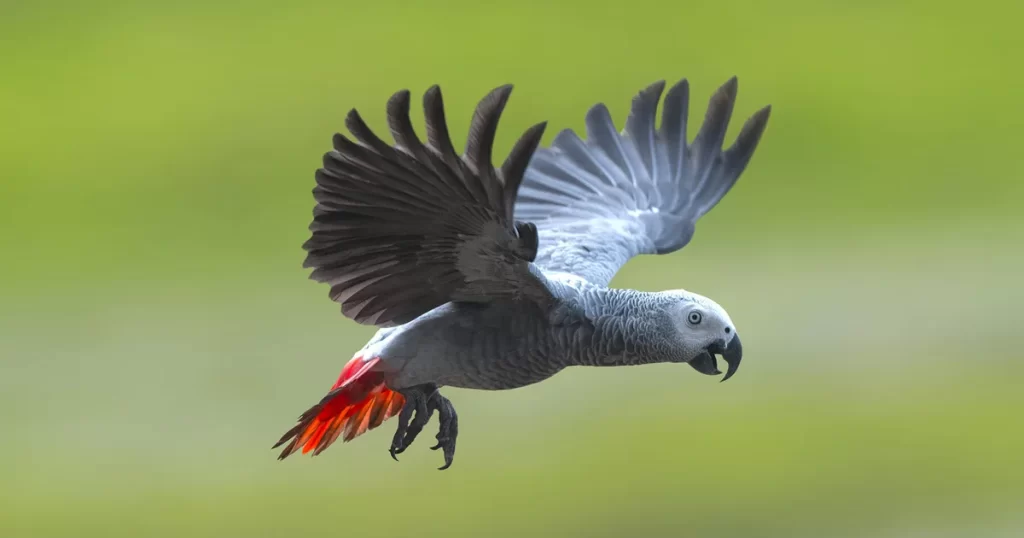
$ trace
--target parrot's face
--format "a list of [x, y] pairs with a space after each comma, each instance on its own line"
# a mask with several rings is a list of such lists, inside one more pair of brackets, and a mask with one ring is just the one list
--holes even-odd
[[734, 324], [725, 310], [715, 302], [705, 297], [680, 290], [682, 300], [672, 314], [677, 344], [681, 349], [685, 361], [699, 372], [708, 375], [717, 375], [721, 373], [718, 369], [715, 355], [720, 355], [729, 364], [723, 381], [731, 377], [738, 369], [742, 356], [742, 346]]

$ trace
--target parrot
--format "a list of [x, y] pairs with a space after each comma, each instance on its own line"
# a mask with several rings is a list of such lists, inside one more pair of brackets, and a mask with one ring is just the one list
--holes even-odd
[[730, 191], [751, 160], [769, 120], [770, 104], [748, 118], [730, 147], [722, 147], [738, 91], [735, 75], [713, 92], [701, 126], [692, 141], [688, 139], [690, 88], [685, 78], [668, 88], [662, 79], [636, 92], [621, 131], [602, 102], [591, 107], [585, 115], [585, 140], [568, 127], [557, 134], [546, 148], [541, 145], [547, 121], [524, 130], [498, 168], [494, 164], [493, 148], [500, 118], [512, 93], [511, 83], [493, 89], [477, 103], [461, 154], [450, 138], [440, 86], [429, 86], [422, 98], [425, 140], [417, 134], [410, 117], [410, 91], [401, 89], [386, 102], [386, 121], [393, 143], [382, 140], [353, 108], [344, 119], [349, 136], [337, 132], [316, 173], [310, 237], [303, 245], [310, 280], [329, 285], [329, 296], [349, 320], [378, 329], [344, 366], [333, 387], [273, 445], [282, 460], [295, 453], [318, 455], [340, 438], [346, 443], [397, 415], [399, 420], [388, 451], [395, 460], [410, 446], [436, 413], [439, 425], [433, 450], [441, 450], [444, 471], [453, 464], [459, 430], [456, 408], [440, 391], [446, 387], [490, 391], [514, 389], [541, 382], [572, 366], [611, 367], [680, 362], [707, 376], [720, 376], [718, 357], [727, 363], [723, 382], [738, 372], [744, 352], [736, 326], [724, 308], [710, 298], [682, 288], [656, 292], [609, 287], [615, 273], [633, 257], [677, 252], [692, 240], [696, 223]]

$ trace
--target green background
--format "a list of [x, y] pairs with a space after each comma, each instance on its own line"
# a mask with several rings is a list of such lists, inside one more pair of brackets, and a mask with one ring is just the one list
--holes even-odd
[[[1020, 304], [1024, 301], [1024, 187], [1021, 2], [811, 2], [455, 2], [3, 2], [0, 19], [0, 537], [555, 536], [848, 537], [1017, 536], [1024, 534], [1024, 446]], [[633, 93], [655, 80], [690, 78], [695, 119], [716, 86], [738, 74], [739, 98], [729, 139], [756, 108], [772, 103], [773, 117], [748, 171], [721, 205], [701, 221], [693, 243], [678, 254], [633, 260], [613, 284], [650, 290], [682, 287], [713, 297], [727, 308], [743, 336], [748, 355], [740, 375], [723, 385], [678, 365], [569, 370], [536, 386], [505, 392], [446, 391], [461, 413], [457, 463], [442, 474], [429, 436], [395, 464], [386, 453], [394, 423], [318, 456], [277, 462], [270, 446], [306, 407], [317, 401], [372, 330], [347, 321], [301, 267], [315, 169], [349, 108], [357, 107], [375, 128], [383, 125], [385, 100], [396, 90], [442, 84], [457, 145], [463, 141], [474, 102], [497, 84], [517, 85], [497, 136], [500, 157], [524, 128], [548, 120], [547, 142], [562, 128], [582, 129], [586, 108], [603, 100], [621, 127]]]

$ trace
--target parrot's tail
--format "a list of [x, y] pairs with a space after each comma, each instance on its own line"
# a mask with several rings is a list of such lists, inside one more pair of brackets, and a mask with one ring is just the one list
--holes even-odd
[[346, 442], [378, 426], [385, 420], [395, 415], [402, 409], [405, 400], [401, 394], [386, 388], [381, 371], [374, 368], [381, 359], [373, 358], [365, 361], [357, 355], [346, 365], [334, 386], [322, 400], [299, 417], [297, 425], [290, 430], [275, 444], [273, 449], [288, 443], [277, 459], [283, 459], [301, 449], [303, 454], [313, 451], [313, 455], [317, 455], [328, 447], [340, 436]]

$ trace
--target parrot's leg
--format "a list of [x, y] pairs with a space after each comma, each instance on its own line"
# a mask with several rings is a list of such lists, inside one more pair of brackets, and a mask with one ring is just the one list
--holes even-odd
[[444, 470], [451, 466], [454, 456], [456, 445], [456, 440], [458, 433], [458, 418], [454, 408], [450, 401], [446, 398], [442, 396], [436, 391], [430, 401], [431, 405], [436, 407], [438, 411], [440, 425], [439, 432], [436, 437], [438, 442], [435, 446], [431, 447], [432, 450], [443, 449], [445, 464], [438, 469]]
[[406, 389], [401, 392], [406, 401], [399, 415], [398, 425], [390, 449], [391, 456], [397, 460], [397, 455], [405, 451], [412, 443], [433, 415], [434, 411], [438, 412], [440, 425], [439, 432], [436, 437], [438, 442], [431, 450], [443, 449], [445, 464], [439, 469], [444, 470], [451, 466], [454, 457], [456, 440], [458, 433], [458, 418], [453, 406], [449, 400], [440, 394], [436, 386], [431, 383]]
[[391, 457], [397, 461], [396, 455], [405, 451], [412, 443], [432, 416], [434, 409], [430, 404], [433, 395], [437, 394], [437, 387], [429, 384], [409, 388], [401, 391], [406, 401], [399, 415], [399, 422], [390, 449]]

